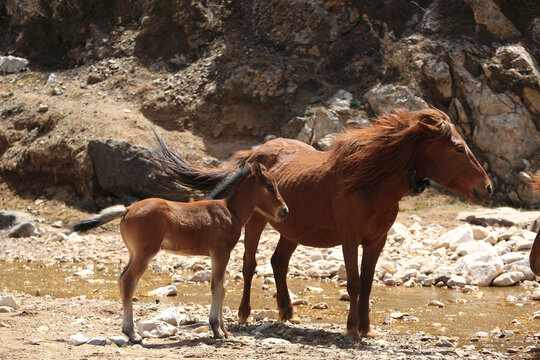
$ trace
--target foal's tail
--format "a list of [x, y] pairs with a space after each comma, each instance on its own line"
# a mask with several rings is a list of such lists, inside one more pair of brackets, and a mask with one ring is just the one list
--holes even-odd
[[237, 152], [226, 162], [220, 168], [212, 168], [196, 166], [188, 162], [185, 158], [169, 148], [165, 143], [161, 136], [153, 129], [155, 137], [151, 150], [153, 159], [156, 164], [161, 167], [168, 176], [181, 185], [194, 189], [204, 191], [209, 191], [213, 189], [226, 178], [237, 170], [239, 167], [244, 165], [253, 152], [252, 150], [245, 150]]
[[116, 205], [104, 209], [98, 214], [92, 217], [77, 222], [71, 225], [71, 230], [79, 232], [84, 232], [96, 227], [100, 226], [117, 218], [124, 216], [127, 212], [126, 207], [122, 205]]

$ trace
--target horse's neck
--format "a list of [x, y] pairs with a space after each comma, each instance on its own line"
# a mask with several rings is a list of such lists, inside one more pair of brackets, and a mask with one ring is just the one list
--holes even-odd
[[246, 223], [249, 218], [255, 207], [254, 202], [252, 195], [252, 191], [254, 184], [253, 179], [247, 179], [243, 184], [239, 184], [238, 186], [229, 197], [225, 199], [226, 206], [233, 217], [233, 223], [241, 227]]

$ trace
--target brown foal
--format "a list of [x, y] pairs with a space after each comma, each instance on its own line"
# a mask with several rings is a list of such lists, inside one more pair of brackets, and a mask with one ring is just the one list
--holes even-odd
[[156, 198], [145, 199], [127, 207], [119, 205], [104, 209], [101, 213], [91, 218], [77, 222], [71, 227], [76, 231], [85, 231], [91, 229], [117, 218], [121, 217], [120, 226], [121, 235], [129, 253], [129, 260], [118, 280], [123, 307], [123, 331], [133, 343], [141, 342], [141, 337], [135, 332], [133, 320], [133, 295], [138, 282], [152, 259], [161, 249], [184, 255], [201, 255], [210, 256], [212, 269], [211, 284], [212, 298], [209, 322], [215, 338], [227, 337], [223, 319], [222, 310], [225, 293], [225, 271], [232, 250], [237, 243], [243, 226], [254, 212], [274, 222], [281, 222], [288, 216], [288, 209], [279, 193], [273, 176], [256, 162], [237, 171], [217, 187], [207, 200], [190, 203], [174, 202]]
[[[429, 178], [451, 190], [466, 196], [474, 203], [480, 203], [489, 199], [492, 192], [492, 183], [446, 114], [436, 109], [425, 109], [417, 112], [398, 111], [375, 118], [370, 127], [358, 130], [347, 130], [337, 137], [332, 150], [323, 153], [300, 141], [280, 138], [270, 141], [255, 149], [238, 152], [219, 169], [199, 168], [195, 171], [188, 169], [179, 156], [169, 150], [158, 137], [160, 148], [154, 150], [168, 174], [181, 183], [204, 190], [227, 175], [231, 167], [256, 161], [264, 164], [275, 177], [282, 195], [292, 213], [282, 224], [254, 214], [245, 225], [244, 292], [239, 309], [239, 322], [246, 322], [250, 314], [250, 297], [251, 283], [256, 267], [256, 252], [261, 233], [268, 221], [281, 235], [271, 261], [275, 277], [280, 320], [296, 320], [287, 287], [286, 278], [290, 258], [298, 245], [327, 248], [342, 245], [348, 281], [347, 288], [350, 298], [350, 308], [347, 323], [348, 339], [376, 335], [370, 326], [369, 300], [376, 263], [386, 241], [387, 233], [397, 216], [399, 200], [408, 192], [421, 192], [428, 183]], [[360, 275], [358, 271], [358, 245], [363, 247]]]

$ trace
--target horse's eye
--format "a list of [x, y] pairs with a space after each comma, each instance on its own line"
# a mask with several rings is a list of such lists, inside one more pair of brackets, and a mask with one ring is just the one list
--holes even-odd
[[456, 152], [460, 153], [464, 153], [465, 152], [465, 148], [463, 147], [459, 147], [455, 148]]
[[275, 194], [275, 190], [273, 186], [267, 186], [267, 191], [273, 194], [274, 192]]

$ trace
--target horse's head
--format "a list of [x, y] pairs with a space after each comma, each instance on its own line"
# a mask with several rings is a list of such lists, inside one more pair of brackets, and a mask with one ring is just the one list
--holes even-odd
[[282, 222], [288, 215], [289, 211], [278, 190], [276, 182], [272, 175], [262, 166], [257, 162], [253, 162], [251, 170], [251, 176], [255, 177], [256, 182], [254, 194], [255, 206], [258, 211], [267, 217], [278, 222]]
[[422, 134], [421, 140], [415, 148], [412, 163], [419, 176], [429, 178], [453, 191], [465, 195], [471, 202], [478, 204], [487, 201], [493, 192], [493, 184], [463, 139], [458, 133], [446, 114], [441, 111], [433, 109], [425, 109], [412, 114], [418, 118], [416, 125]]

